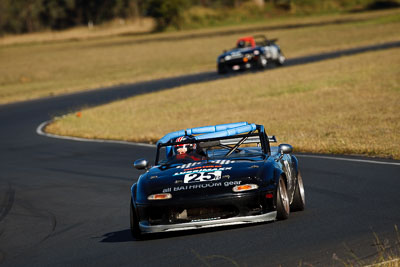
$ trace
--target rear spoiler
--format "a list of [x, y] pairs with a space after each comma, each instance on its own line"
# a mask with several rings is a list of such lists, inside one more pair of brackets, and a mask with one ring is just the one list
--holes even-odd
[[274, 135], [272, 136], [268, 136], [269, 143], [270, 142], [276, 143], [277, 141], [276, 137]]

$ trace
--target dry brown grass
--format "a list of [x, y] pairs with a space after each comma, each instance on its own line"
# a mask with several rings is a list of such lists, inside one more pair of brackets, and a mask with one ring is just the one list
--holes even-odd
[[[399, 39], [398, 30], [400, 26], [400, 10], [391, 10], [340, 16], [329, 16], [268, 21], [262, 24], [175, 33], [167, 33], [142, 36], [109, 36], [105, 38], [79, 38], [75, 41], [60, 38], [67, 41], [36, 43], [23, 42], [15, 45], [0, 45], [0, 104], [103, 87], [120, 84], [212, 70], [214, 70], [216, 57], [222, 50], [233, 46], [236, 39], [244, 34], [264, 33], [271, 37], [279, 37], [279, 43], [289, 59], [310, 54], [390, 41]], [[329, 25], [287, 29], [271, 30], [267, 32], [258, 31], [260, 26], [275, 26], [292, 24], [324, 23]], [[338, 20], [352, 20], [356, 22], [334, 23]], [[177, 39], [174, 41], [164, 39], [172, 37]], [[240, 33], [235, 33], [231, 31], [239, 29]], [[209, 33], [213, 37], [206, 37]]]
[[168, 132], [191, 127], [240, 121], [254, 122], [265, 125], [268, 133], [277, 135], [279, 141], [293, 144], [297, 152], [356, 154], [400, 159], [400, 114], [398, 110], [400, 106], [400, 49], [390, 49], [385, 51], [371, 52], [307, 65], [273, 69], [262, 72], [236, 76], [232, 78], [177, 88], [162, 92], [139, 96], [82, 111], [80, 119], [73, 114], [58, 119], [51, 125], [47, 127], [47, 131], [58, 134], [91, 138], [118, 139], [140, 142], [153, 142]]
[[96, 38], [101, 38], [119, 35], [148, 33], [153, 30], [155, 23], [151, 18], [142, 18], [135, 20], [125, 20], [119, 19], [100, 25], [95, 25], [91, 27], [83, 27], [83, 26], [61, 31], [51, 31], [39, 32], [15, 35], [7, 35], [0, 38], [0, 45], [11, 45], [20, 44], [39, 43], [56, 42], [72, 40], [78, 41], [79, 40], [84, 40]]

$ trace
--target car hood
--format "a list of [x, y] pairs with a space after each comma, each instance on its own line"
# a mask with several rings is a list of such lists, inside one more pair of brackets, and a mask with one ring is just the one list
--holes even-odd
[[248, 53], [252, 53], [255, 50], [257, 50], [257, 48], [237, 48], [239, 49], [234, 49], [224, 53], [219, 56], [219, 58], [225, 57], [228, 56], [234, 57], [237, 56], [241, 56]]
[[172, 166], [157, 166], [153, 167], [145, 174], [141, 176], [137, 184], [138, 202], [146, 202], [147, 196], [152, 194], [163, 193], [171, 193], [175, 199], [180, 197], [184, 197], [189, 194], [192, 196], [200, 195], [205, 196], [211, 194], [231, 193], [234, 186], [246, 184], [256, 184], [260, 186], [266, 185], [266, 166], [270, 166], [263, 160], [222, 160], [213, 162], [196, 162], [182, 165]]

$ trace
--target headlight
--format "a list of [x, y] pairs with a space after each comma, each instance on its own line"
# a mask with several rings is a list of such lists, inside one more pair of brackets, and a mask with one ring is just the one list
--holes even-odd
[[161, 194], [157, 194], [149, 195], [147, 199], [150, 200], [160, 200], [171, 199], [172, 197], [173, 196], [169, 193], [159, 193]]
[[255, 50], [254, 53], [254, 55], [259, 55], [260, 52], [257, 50]]
[[254, 184], [247, 184], [243, 185], [239, 185], [232, 188], [233, 192], [238, 192], [247, 191], [251, 190], [258, 189], [258, 185]]
[[231, 58], [231, 56], [227, 55], [226, 57], [225, 55], [225, 60], [230, 60]]

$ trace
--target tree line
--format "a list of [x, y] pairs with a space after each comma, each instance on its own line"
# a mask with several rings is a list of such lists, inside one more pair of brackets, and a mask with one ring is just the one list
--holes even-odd
[[[59, 30], [82, 25], [96, 25], [117, 18], [136, 18], [142, 16], [149, 16], [155, 19], [157, 26], [156, 30], [162, 31], [169, 26], [179, 28], [180, 18], [183, 11], [190, 6], [199, 5], [207, 7], [238, 7], [242, 2], [255, 1], [255, 0], [0, 0], [0, 34], [9, 33], [23, 33], [40, 31], [46, 29]], [[267, 0], [265, 1], [288, 1], [286, 0]], [[257, 0], [258, 1], [264, 2], [265, 0]]]
[[[46, 29], [59, 30], [82, 25], [96, 25], [117, 18], [125, 19], [130, 18], [137, 18], [143, 16], [149, 16], [154, 18], [156, 22], [156, 30], [161, 31], [171, 26], [179, 29], [181, 22], [182, 14], [186, 9], [196, 5], [211, 8], [230, 8], [239, 7], [242, 3], [251, 1], [262, 5], [266, 3], [277, 6], [284, 6], [289, 7], [294, 4], [299, 5], [304, 5], [317, 3], [321, 0], [0, 0], [0, 34], [11, 33], [21, 33], [41, 31]], [[346, 3], [353, 2], [370, 2], [375, 0], [323, 0], [326, 1], [333, 1]], [[397, 2], [397, 0], [388, 1], [376, 0], [375, 1], [392, 2]]]
[[0, 0], [0, 32], [6, 33], [18, 33], [33, 32], [48, 29], [58, 30], [80, 25], [86, 25], [92, 23], [98, 24], [116, 17], [126, 18], [137, 15], [138, 10], [137, 1], [127, 0], [114, 0], [110, 1], [96, 0]]

